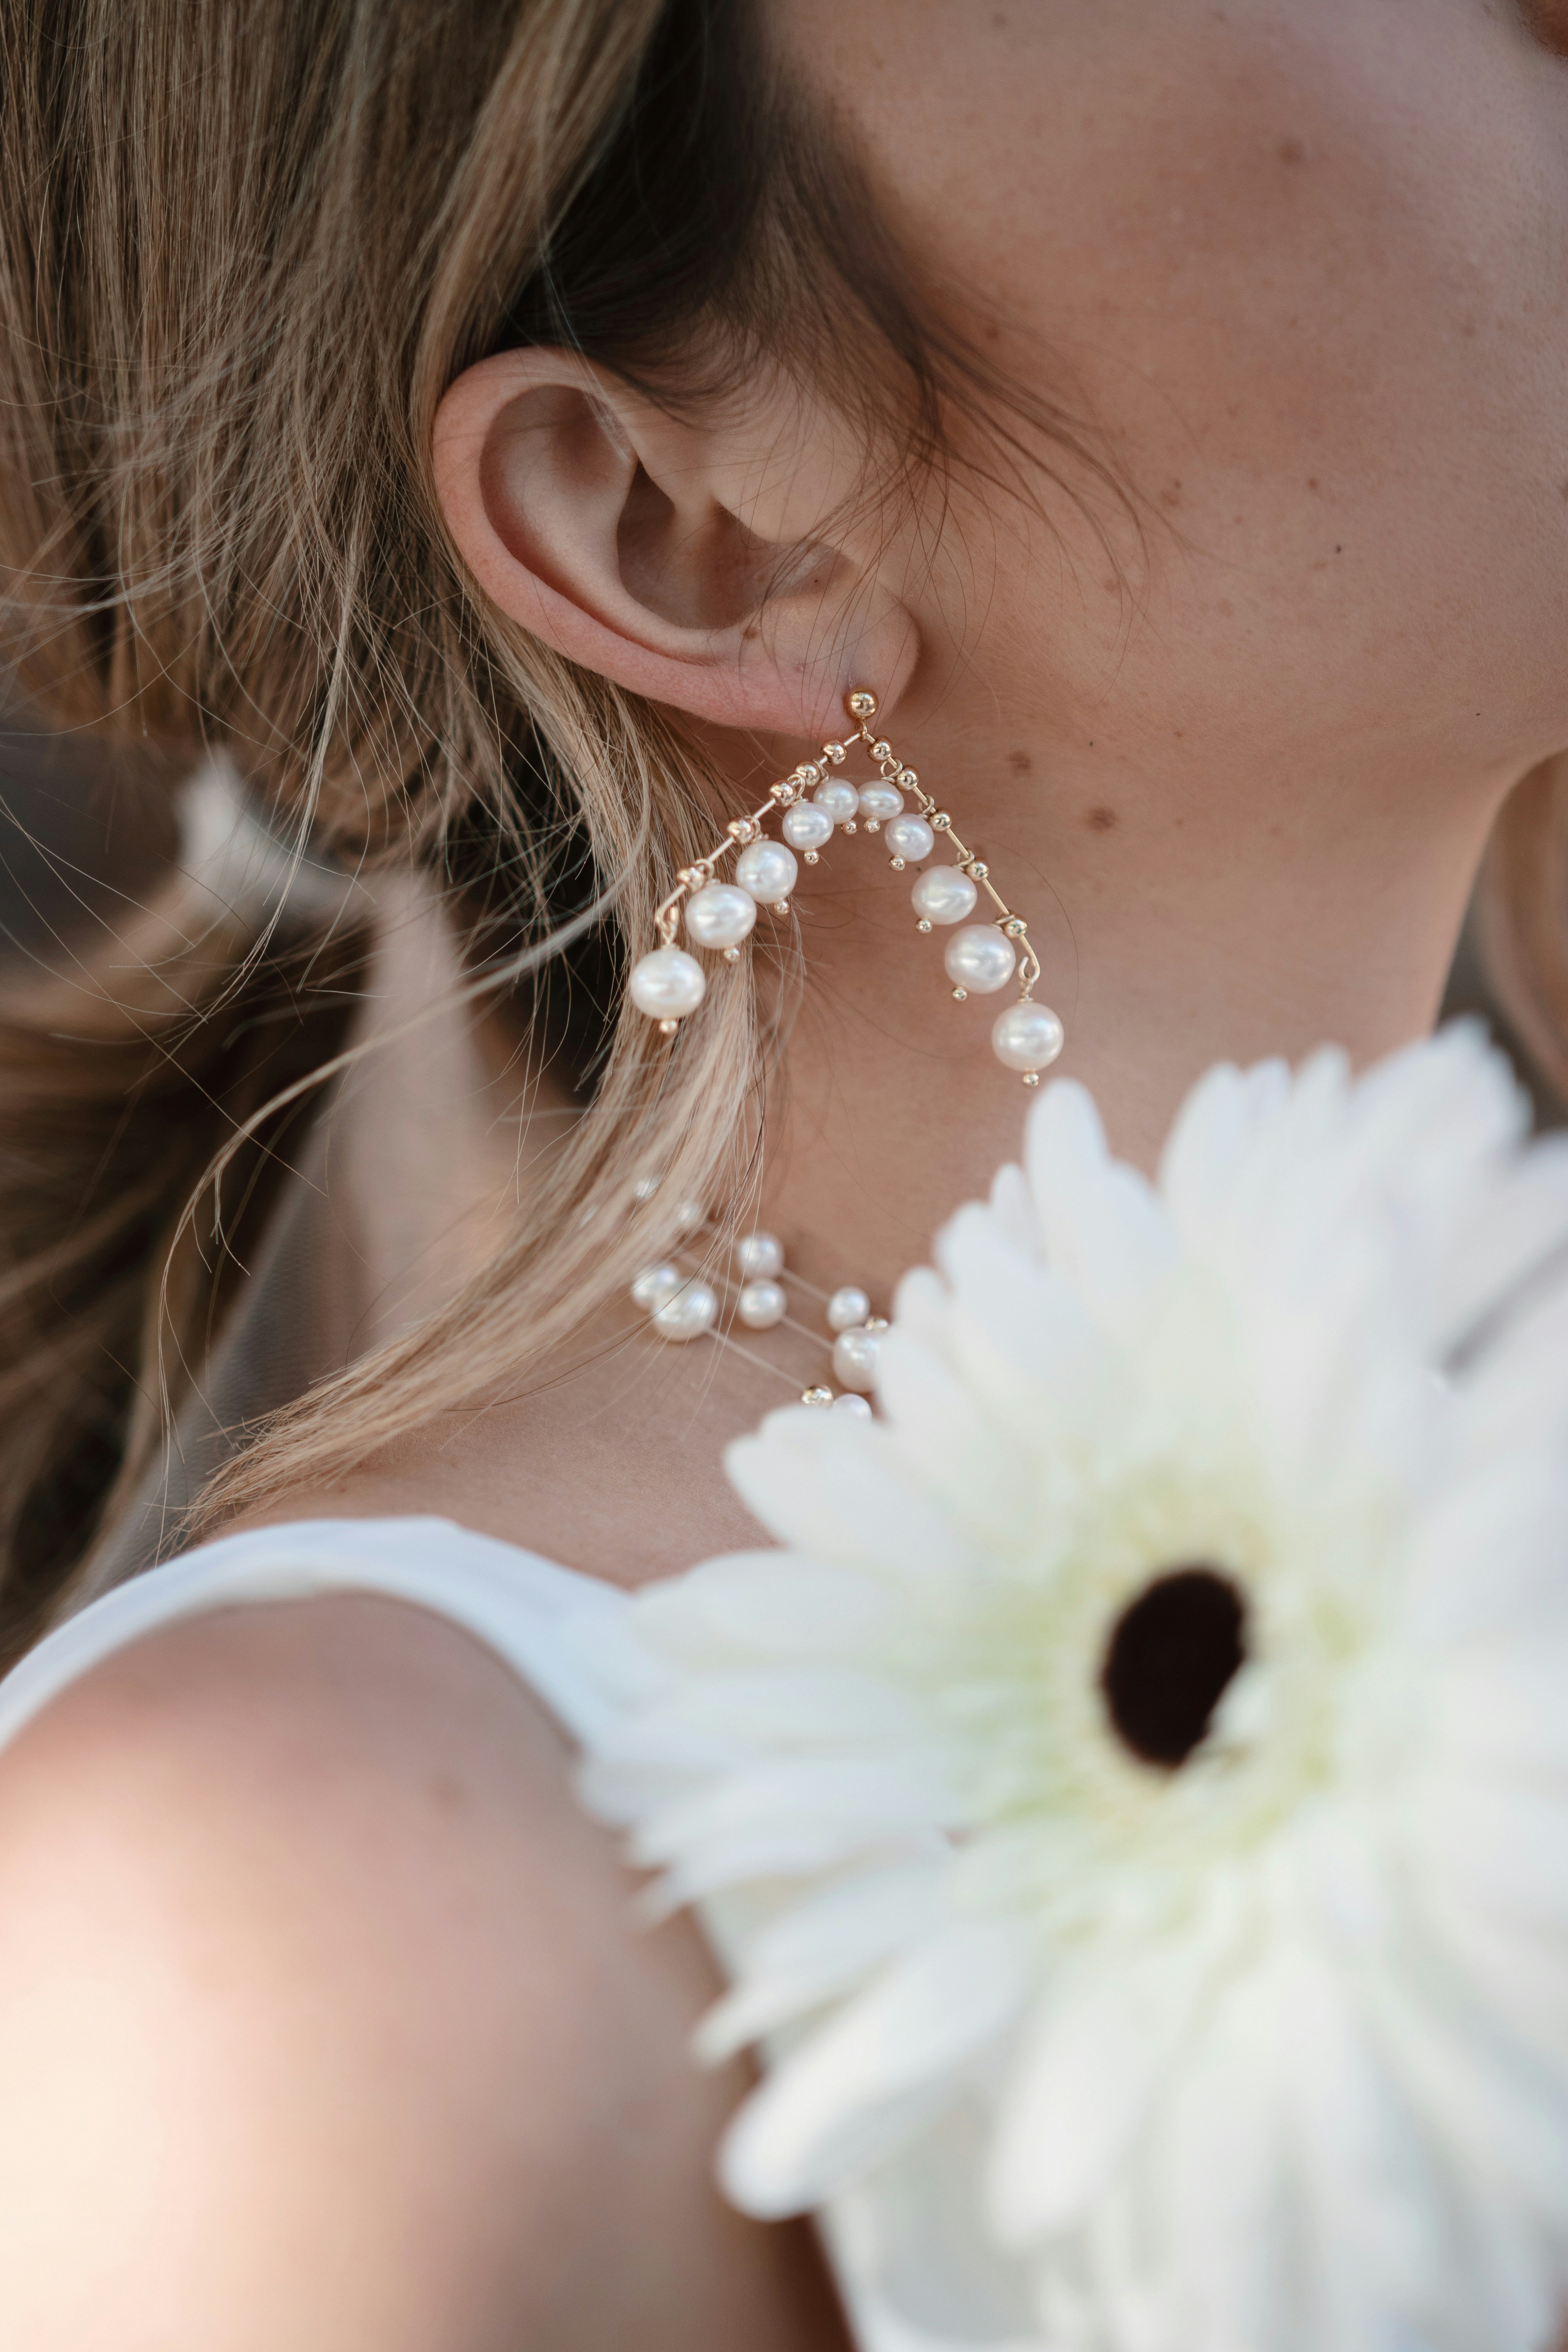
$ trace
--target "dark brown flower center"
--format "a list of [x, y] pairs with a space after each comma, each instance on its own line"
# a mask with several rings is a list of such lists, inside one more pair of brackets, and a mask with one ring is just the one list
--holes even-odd
[[1207, 1735], [1215, 1706], [1246, 1657], [1246, 1607], [1230, 1579], [1208, 1564], [1192, 1562], [1158, 1575], [1128, 1604], [1111, 1631], [1100, 1681], [1111, 1724], [1128, 1748], [1143, 1761], [1174, 1770], [1189, 1757]]

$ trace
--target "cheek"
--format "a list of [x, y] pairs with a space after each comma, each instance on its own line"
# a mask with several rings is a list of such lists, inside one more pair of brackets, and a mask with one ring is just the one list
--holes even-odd
[[884, 119], [879, 154], [910, 240], [936, 284], [966, 289], [987, 353], [1024, 383], [1047, 385], [1131, 491], [1142, 528], [1134, 535], [1081, 468], [1067, 475], [1115, 540], [1148, 626], [1128, 629], [1129, 605], [1072, 499], [1050, 502], [1058, 552], [1038, 532], [1004, 541], [998, 561], [1027, 563], [1027, 581], [991, 608], [1013, 614], [1037, 672], [1042, 632], [1062, 678], [1099, 706], [1109, 691], [1155, 714], [1184, 707], [1193, 728], [1317, 724], [1327, 696], [1341, 723], [1449, 716], [1518, 728], [1524, 749], [1551, 748], [1568, 721], [1559, 651], [1568, 622], [1568, 110], [1561, 68], [1468, 0], [1314, 0], [1314, 9], [1155, 7], [1068, 0], [1029, 17], [1042, 38], [972, 110], [953, 102], [963, 47], [947, 57], [947, 95], [929, 100], [921, 144], [908, 90]]

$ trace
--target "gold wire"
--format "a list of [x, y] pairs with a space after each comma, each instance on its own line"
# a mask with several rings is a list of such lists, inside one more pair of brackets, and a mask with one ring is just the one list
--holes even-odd
[[[774, 810], [793, 805], [816, 783], [842, 765], [851, 744], [863, 741], [883, 781], [914, 795], [921, 814], [939, 835], [951, 842], [958, 865], [985, 893], [997, 911], [993, 925], [1016, 944], [1021, 1002], [1028, 1002], [1043, 972], [1025, 919], [1014, 911], [994, 887], [987, 864], [969, 849], [953, 828], [951, 819], [885, 739], [872, 733], [870, 718], [859, 718], [846, 739], [828, 738], [816, 761], [805, 761], [772, 786], [767, 799], [748, 816], [730, 822], [723, 841], [677, 876], [673, 889], [658, 908], [655, 920], [658, 943], [665, 948], [678, 943], [680, 903], [689, 894], [710, 882], [722, 858], [762, 837], [763, 822]], [[852, 706], [859, 688], [845, 696], [847, 717], [857, 719]]]
[[[915, 797], [921, 813], [938, 835], [951, 843], [959, 866], [985, 893], [997, 911], [994, 925], [1015, 942], [1019, 955], [1020, 1002], [1028, 1002], [1043, 972], [1024, 918], [1016, 914], [994, 886], [987, 862], [977, 857], [960, 838], [948, 815], [885, 739], [870, 731], [876, 710], [858, 719], [853, 705], [863, 690], [852, 689], [845, 698], [847, 716], [856, 722], [847, 738], [827, 738], [816, 761], [805, 761], [772, 786], [767, 799], [748, 816], [730, 822], [723, 841], [678, 874], [674, 888], [658, 908], [655, 920], [659, 944], [670, 948], [679, 938], [680, 903], [689, 894], [710, 882], [722, 858], [762, 836], [764, 819], [776, 809], [790, 806], [845, 761], [851, 744], [863, 741], [883, 781]], [[793, 1388], [794, 1379], [716, 1326], [706, 1335]], [[815, 1332], [786, 1313], [779, 1323], [832, 1355], [835, 1340]], [[832, 1296], [785, 1267], [777, 1279], [790, 1281], [826, 1305]], [[719, 1281], [727, 1310], [742, 1286], [726, 1274], [704, 1276], [700, 1260], [694, 1275]], [[689, 1246], [671, 1251], [676, 1263], [695, 1255]]]
[[[691, 1278], [705, 1280], [721, 1290], [724, 1310], [730, 1311], [743, 1285], [728, 1273], [707, 1269], [693, 1245], [694, 1240], [676, 1245], [669, 1251], [670, 1261], [689, 1273]], [[753, 1351], [716, 1322], [704, 1336], [793, 1389], [797, 1385], [794, 1376]], [[837, 1334], [824, 1336], [785, 1314], [773, 1328], [788, 1328], [828, 1354], [830, 1362]], [[773, 1279], [793, 1283], [825, 1303], [832, 1297], [785, 1266]], [[871, 1318], [872, 1327], [886, 1329], [885, 1318]]]

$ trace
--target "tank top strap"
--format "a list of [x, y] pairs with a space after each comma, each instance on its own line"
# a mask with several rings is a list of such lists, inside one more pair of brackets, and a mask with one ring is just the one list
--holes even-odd
[[[420, 1606], [473, 1633], [514, 1670], [580, 1745], [594, 1747], [616, 1709], [605, 1670], [628, 1600], [622, 1590], [438, 1517], [292, 1521], [218, 1538], [120, 1584], [56, 1628], [0, 1682], [0, 1746], [9, 1742], [43, 1706], [89, 1669], [146, 1633], [213, 1608], [349, 1592], [374, 1593]], [[592, 1675], [580, 1662], [591, 1652], [596, 1663]]]

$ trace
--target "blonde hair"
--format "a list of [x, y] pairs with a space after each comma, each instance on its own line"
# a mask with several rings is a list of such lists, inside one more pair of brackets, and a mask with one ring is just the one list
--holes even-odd
[[[718, 783], [667, 720], [511, 626], [472, 590], [445, 533], [430, 481], [431, 422], [443, 390], [473, 360], [514, 341], [565, 341], [674, 397], [712, 396], [784, 336], [809, 373], [834, 363], [805, 282], [832, 277], [889, 353], [901, 463], [934, 446], [940, 402], [928, 349], [847, 167], [771, 76], [741, 0], [0, 0], [0, 133], [12, 194], [0, 222], [0, 579], [14, 687], [49, 724], [172, 761], [218, 746], [287, 840], [353, 865], [416, 858], [453, 882], [488, 866], [482, 912], [468, 902], [474, 990], [518, 989], [537, 1016], [547, 974], [591, 949], [613, 966], [650, 932], [655, 885], [702, 847]], [[143, 986], [120, 986], [121, 946], [9, 995], [0, 1037], [0, 1234], [6, 1311], [0, 1345], [0, 1638], [15, 1648], [68, 1603], [84, 1549], [144, 1471], [203, 1353], [301, 1106], [339, 1061], [363, 940], [191, 922], [174, 882], [148, 916], [160, 941]], [[748, 1159], [765, 1045], [750, 989], [715, 991], [670, 1053], [636, 1013], [611, 1010], [579, 1076], [593, 1105], [540, 1172], [501, 1255], [451, 1307], [277, 1414], [224, 1475], [225, 1504], [263, 1504], [545, 1355], [633, 1270], [615, 1214], [640, 1171], [713, 1199]]]
[[[472, 589], [441, 525], [428, 464], [436, 404], [465, 365], [513, 341], [565, 341], [674, 399], [712, 397], [779, 347], [815, 382], [875, 339], [889, 364], [852, 378], [900, 477], [941, 454], [943, 406], [955, 382], [995, 414], [1018, 403], [920, 309], [841, 144], [797, 106], [762, 55], [744, 0], [0, 0], [0, 139], [11, 191], [0, 220], [0, 586], [14, 697], [157, 778], [218, 747], [285, 841], [349, 865], [415, 859], [462, 884], [474, 990], [516, 990], [541, 1054], [550, 977], [649, 937], [656, 884], [702, 847], [718, 783], [668, 721], [510, 625]], [[295, 1127], [340, 1061], [366, 942], [351, 920], [305, 934], [193, 910], [176, 877], [149, 908], [132, 986], [122, 941], [9, 993], [0, 1031], [0, 1647], [16, 1649], [68, 1605], [86, 1550], [146, 1469], [216, 1326]], [[677, 1195], [722, 1196], [751, 1160], [768, 1046], [751, 989], [716, 989], [670, 1053], [636, 1013], [609, 1009], [577, 1075], [593, 1105], [538, 1174], [500, 1255], [446, 1311], [287, 1406], [236, 1457], [219, 1485], [224, 1505], [265, 1505], [546, 1355], [629, 1276], [640, 1244], [616, 1221], [635, 1178], [656, 1167]], [[1097, 470], [1072, 422], [1035, 400], [1031, 421]]]

